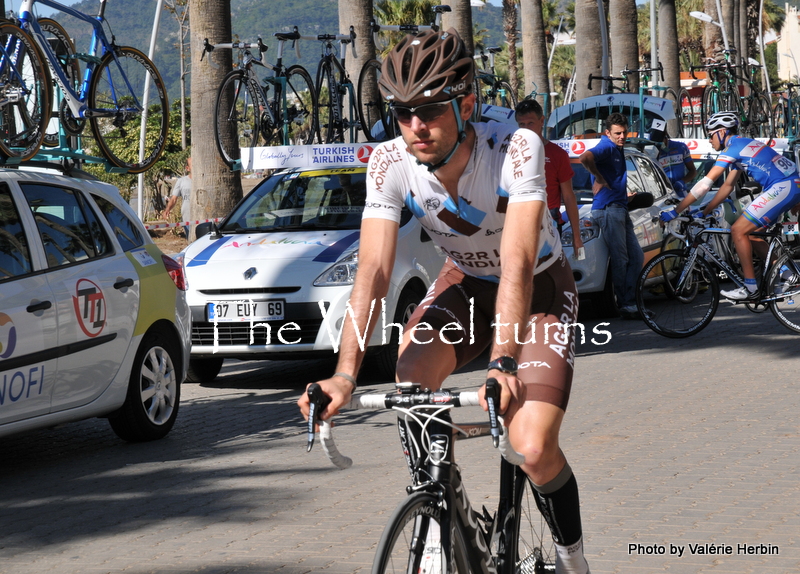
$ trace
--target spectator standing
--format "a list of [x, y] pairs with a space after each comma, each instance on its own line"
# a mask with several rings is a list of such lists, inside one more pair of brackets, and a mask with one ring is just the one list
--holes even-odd
[[[191, 220], [191, 206], [190, 201], [192, 188], [191, 171], [192, 167], [191, 162], [191, 155], [186, 160], [185, 170], [186, 174], [177, 180], [173, 188], [164, 213], [164, 218], [168, 219], [170, 213], [177, 202], [178, 197], [182, 198], [181, 215], [182, 221], [186, 222]], [[184, 225], [185, 236], [188, 241], [190, 228], [188, 225]]]
[[519, 127], [531, 130], [541, 137], [544, 144], [545, 156], [545, 169], [548, 210], [558, 226], [559, 233], [561, 233], [564, 223], [559, 209], [563, 201], [573, 234], [573, 252], [576, 258], [583, 245], [580, 235], [579, 214], [575, 195], [572, 184], [572, 179], [574, 172], [570, 164], [569, 154], [559, 146], [551, 142], [543, 136], [544, 116], [541, 105], [534, 99], [521, 101], [517, 106], [515, 112], [515, 118]]
[[627, 177], [626, 161], [623, 148], [628, 129], [628, 119], [621, 113], [612, 113], [604, 122], [604, 133], [597, 145], [580, 156], [580, 161], [592, 176], [594, 200], [592, 206], [592, 216], [600, 228], [602, 237], [608, 247], [611, 275], [620, 314], [624, 319], [640, 318], [635, 302], [635, 287], [643, 264], [644, 256], [635, 234], [628, 210]]

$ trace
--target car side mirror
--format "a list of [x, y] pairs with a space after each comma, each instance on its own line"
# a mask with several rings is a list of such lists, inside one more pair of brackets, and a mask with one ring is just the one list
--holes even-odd
[[634, 195], [628, 202], [628, 207], [629, 211], [633, 211], [638, 209], [651, 207], [654, 202], [654, 197], [651, 193], [647, 192], [641, 192]]
[[203, 222], [205, 223], [198, 224], [195, 228], [195, 239], [199, 239], [207, 234], [211, 234], [212, 238], [217, 238], [222, 237], [215, 223], [213, 222]]

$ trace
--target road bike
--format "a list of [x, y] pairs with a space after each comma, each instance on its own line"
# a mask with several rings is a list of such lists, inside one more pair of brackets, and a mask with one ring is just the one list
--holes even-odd
[[691, 99], [687, 91], [681, 88], [677, 91], [670, 87], [658, 85], [658, 79], [659, 73], [662, 83], [664, 80], [663, 63], [659, 62], [658, 67], [650, 67], [635, 69], [624, 68], [621, 73], [625, 80], [625, 88], [629, 93], [631, 89], [630, 77], [634, 75], [639, 78], [639, 95], [643, 96], [648, 89], [654, 95], [669, 100], [672, 104], [675, 120], [670, 132], [671, 137], [684, 138], [684, 122], [683, 110], [686, 103], [691, 107]]
[[[407, 573], [515, 574], [520, 573], [542, 574], [555, 571], [555, 549], [549, 529], [538, 509], [536, 493], [529, 478], [517, 465], [525, 461], [510, 446], [495, 408], [499, 400], [499, 385], [491, 379], [487, 383], [487, 401], [489, 405], [489, 423], [469, 425], [451, 423], [450, 410], [455, 407], [478, 405], [478, 392], [422, 391], [417, 383], [397, 383], [397, 393], [360, 395], [353, 399], [347, 408], [392, 409], [398, 413], [397, 426], [412, 482], [407, 491], [409, 495], [393, 512], [378, 545], [372, 569], [373, 574], [402, 572]], [[492, 515], [484, 506], [481, 513], [471, 506], [454, 453], [454, 441], [490, 435], [502, 453], [498, 509]], [[321, 443], [330, 460], [340, 468], [348, 468], [353, 462], [340, 454], [331, 435], [329, 421], [324, 421], [320, 429]], [[308, 390], [311, 407], [308, 426], [310, 451], [314, 436], [315, 415], [326, 404], [320, 387], [313, 383]]]
[[[366, 61], [360, 71], [357, 84], [357, 99], [359, 119], [362, 132], [368, 141], [378, 141], [395, 138], [400, 132], [396, 121], [390, 113], [388, 104], [382, 97], [378, 88], [378, 83], [381, 74], [382, 62], [378, 57]], [[404, 24], [396, 25], [382, 25], [372, 20], [369, 25], [374, 45], [378, 46], [378, 35], [381, 31], [390, 32], [399, 32], [415, 35], [422, 31], [440, 29], [442, 13], [451, 12], [451, 7], [447, 5], [433, 6], [435, 17], [434, 23], [430, 25]]]
[[793, 140], [800, 135], [800, 97], [796, 88], [800, 86], [800, 84], [786, 83], [786, 92], [774, 92], [778, 97], [773, 109], [772, 114], [775, 137], [786, 138]]
[[[682, 248], [665, 251], [653, 258], [644, 267], [636, 284], [637, 307], [645, 323], [655, 332], [665, 337], [682, 338], [696, 334], [708, 325], [715, 315], [720, 299], [719, 279], [721, 275], [738, 287], [744, 287], [744, 280], [725, 255], [717, 252], [715, 236], [730, 234], [730, 229], [717, 227], [705, 220], [682, 216], [669, 223], [669, 233], [676, 237], [685, 237], [686, 245]], [[746, 301], [733, 301], [737, 304], [743, 303], [750, 311], [761, 312], [769, 308], [780, 323], [792, 331], [800, 332], [800, 269], [786, 243], [785, 235], [798, 235], [798, 223], [784, 224], [779, 222], [762, 231], [753, 232], [751, 236], [766, 241], [768, 245], [767, 257], [757, 270], [759, 297]]]
[[[299, 65], [293, 65], [287, 68], [283, 64], [284, 47], [286, 42], [294, 42], [296, 51], [300, 35], [296, 27], [293, 32], [273, 34], [278, 41], [276, 63], [272, 64], [264, 60], [264, 53], [269, 49], [259, 37], [256, 43], [239, 42], [235, 43], [211, 44], [205, 38], [203, 56], [219, 49], [238, 50], [240, 66], [226, 75], [217, 90], [214, 118], [215, 142], [221, 158], [231, 168], [239, 169], [241, 149], [262, 146], [312, 144], [315, 136], [315, 110], [317, 99], [313, 81], [306, 69]], [[260, 67], [270, 70], [273, 74], [260, 80], [255, 70]]]
[[[23, 0], [18, 20], [21, 28], [30, 34], [46, 60], [63, 99], [59, 107], [60, 126], [69, 135], [78, 136], [83, 132], [87, 118], [100, 153], [111, 165], [134, 174], [146, 171], [158, 160], [167, 143], [169, 103], [164, 83], [156, 67], [144, 53], [132, 47], [117, 46], [113, 40], [109, 41], [104, 30], [106, 0], [100, 0], [98, 15], [92, 16], [53, 0]], [[93, 32], [88, 53], [75, 53], [71, 42], [62, 41], [51, 47], [48, 38], [52, 38], [55, 30], [60, 37], [69, 38], [61, 26], [48, 19], [44, 29], [34, 11], [34, 6], [39, 4], [62, 12], [92, 26]], [[85, 70], [81, 79], [77, 82], [74, 74], [76, 62], [85, 62]], [[52, 89], [48, 78], [47, 89]], [[145, 133], [140, 137], [143, 128]]]
[[18, 161], [31, 159], [38, 151], [43, 141], [49, 114], [49, 99], [47, 75], [44, 58], [33, 39], [19, 27], [8, 21], [0, 21], [0, 153], [6, 158], [14, 158]]
[[479, 48], [479, 52], [473, 56], [475, 60], [481, 62], [481, 67], [476, 69], [474, 81], [474, 89], [476, 94], [478, 108], [482, 109], [483, 103], [515, 110], [518, 100], [517, 95], [512, 89], [509, 83], [498, 76], [495, 71], [495, 54], [500, 52], [504, 49], [500, 47]]
[[[322, 34], [314, 36], [301, 36], [300, 39], [321, 41], [322, 52], [317, 71], [315, 87], [317, 96], [317, 104], [315, 108], [315, 122], [319, 143], [354, 143], [358, 141], [358, 136], [361, 126], [358, 116], [357, 105], [353, 84], [348, 75], [345, 66], [347, 46], [352, 43], [353, 57], [357, 57], [355, 40], [357, 36], [352, 25], [349, 34]], [[338, 57], [335, 48], [336, 41], [340, 45]]]

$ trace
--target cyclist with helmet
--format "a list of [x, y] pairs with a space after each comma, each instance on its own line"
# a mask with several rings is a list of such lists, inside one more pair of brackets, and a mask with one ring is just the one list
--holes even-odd
[[742, 268], [745, 280], [745, 287], [720, 291], [723, 297], [737, 301], [757, 299], [758, 295], [752, 253], [753, 248], [749, 236], [752, 231], [772, 224], [784, 213], [800, 201], [800, 177], [795, 163], [776, 152], [764, 143], [748, 138], [738, 136], [739, 117], [734, 112], [719, 112], [709, 117], [706, 126], [713, 149], [720, 152], [714, 165], [674, 210], [661, 213], [662, 221], [671, 220], [693, 203], [708, 193], [713, 183], [729, 168], [730, 173], [716, 195], [703, 209], [703, 215], [710, 213], [733, 191], [735, 183], [743, 170], [754, 180], [762, 186], [763, 191], [744, 211], [731, 228], [732, 237]]
[[[402, 331], [396, 374], [397, 380], [419, 382], [424, 389], [438, 390], [447, 376], [490, 349], [487, 377], [497, 379], [502, 389], [500, 403], [514, 448], [526, 457], [523, 468], [535, 485], [539, 502], [557, 545], [557, 571], [586, 574], [589, 568], [584, 557], [577, 482], [557, 440], [570, 393], [574, 360], [578, 297], [572, 274], [547, 211], [543, 142], [534, 132], [506, 124], [469, 122], [477, 99], [472, 92], [474, 62], [454, 29], [404, 37], [384, 60], [379, 86], [399, 124], [402, 136], [378, 145], [372, 153], [367, 171], [367, 196], [361, 229], [358, 272], [350, 299], [354, 314], [344, 322], [335, 375], [318, 383], [331, 400], [320, 416], [327, 420], [350, 400], [365, 351], [364, 343], [375, 329], [394, 263], [401, 210], [407, 208], [448, 256], [439, 275]], [[297, 403], [307, 418], [308, 400], [305, 393]]]
[[675, 191], [679, 198], [684, 198], [686, 195], [686, 184], [694, 180], [697, 174], [690, 152], [686, 144], [672, 139], [667, 131], [665, 131], [663, 143], [659, 147], [659, 151], [657, 159], [663, 170], [672, 184]]

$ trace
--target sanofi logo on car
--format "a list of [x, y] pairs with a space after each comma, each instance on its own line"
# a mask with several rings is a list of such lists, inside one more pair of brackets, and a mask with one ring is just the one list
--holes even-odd
[[12, 320], [7, 314], [0, 312], [0, 359], [5, 359], [10, 357], [15, 351], [17, 335], [15, 326]]

